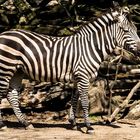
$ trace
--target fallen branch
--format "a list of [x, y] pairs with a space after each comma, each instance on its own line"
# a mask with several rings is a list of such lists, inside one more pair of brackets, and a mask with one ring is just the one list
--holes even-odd
[[127, 124], [132, 125], [136, 125], [134, 121], [131, 121], [127, 119], [120, 119], [122, 120], [117, 120], [118, 123]]
[[113, 122], [111, 121], [114, 120], [115, 116], [120, 112], [120, 110], [128, 106], [128, 104], [130, 100], [133, 95], [137, 90], [140, 86], [140, 80], [132, 89], [125, 100], [123, 102], [120, 106], [116, 108], [110, 117], [106, 119], [108, 120], [105, 121], [109, 122]]

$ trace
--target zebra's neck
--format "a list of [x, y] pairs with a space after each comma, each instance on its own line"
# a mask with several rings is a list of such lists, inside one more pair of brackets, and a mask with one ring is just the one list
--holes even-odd
[[[89, 48], [89, 50], [94, 52], [93, 57], [97, 56], [96, 57], [95, 60], [98, 59], [97, 63], [98, 62], [100, 63], [104, 60], [105, 60], [108, 55], [113, 51], [116, 46], [114, 39], [114, 37], [116, 34], [116, 23], [115, 23], [113, 18], [111, 14], [108, 13], [98, 18], [92, 22], [88, 23], [87, 25], [83, 26], [79, 32], [84, 39], [85, 37], [85, 39]], [[84, 47], [86, 46], [81, 45]]]
[[75, 36], [79, 37], [80, 38], [76, 41], [80, 42], [81, 53], [82, 55], [81, 65], [85, 67], [85, 69], [88, 69], [88, 74], [91, 80], [93, 77], [93, 79], [97, 76], [97, 72], [100, 66], [101, 62], [105, 60], [110, 53], [114, 50], [115, 46], [114, 38], [116, 34], [116, 27], [117, 27], [115, 22], [113, 22], [113, 17], [110, 15], [112, 14], [106, 14], [99, 18], [98, 18], [91, 23], [89, 23], [86, 25], [84, 25], [81, 29]]

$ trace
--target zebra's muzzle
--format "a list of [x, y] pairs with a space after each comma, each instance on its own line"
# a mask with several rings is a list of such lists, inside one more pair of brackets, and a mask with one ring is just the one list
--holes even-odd
[[137, 51], [140, 51], [140, 40], [136, 42], [137, 46]]
[[136, 45], [134, 48], [136, 49], [134, 49], [135, 55], [139, 56], [140, 54], [140, 41], [138, 41], [137, 40]]
[[134, 44], [127, 46], [128, 51], [132, 52], [133, 54], [137, 56], [140, 55], [140, 41], [137, 41], [136, 44]]

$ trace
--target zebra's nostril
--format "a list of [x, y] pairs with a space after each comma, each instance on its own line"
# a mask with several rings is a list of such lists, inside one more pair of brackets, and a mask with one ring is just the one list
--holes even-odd
[[134, 45], [128, 45], [127, 48], [129, 51], [135, 51], [136, 48], [138, 48]]

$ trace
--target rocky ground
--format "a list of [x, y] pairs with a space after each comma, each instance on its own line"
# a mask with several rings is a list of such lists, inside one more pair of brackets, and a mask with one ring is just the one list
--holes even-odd
[[[7, 124], [8, 128], [8, 129], [0, 131], [0, 140], [56, 140], [54, 139], [61, 140], [139, 140], [140, 138], [140, 121], [138, 120], [131, 120], [125, 119], [127, 120], [121, 120], [117, 122], [112, 123], [111, 125], [107, 125], [100, 121], [101, 119], [100, 117], [95, 120], [92, 120], [92, 126], [93, 126], [95, 130], [93, 134], [87, 134], [85, 133], [85, 129], [83, 126], [80, 131], [70, 129], [70, 126], [67, 120], [67, 116], [64, 117], [60, 119], [57, 118], [57, 114], [56, 113], [52, 113], [50, 112], [47, 118], [45, 118], [46, 114], [44, 112], [44, 116], [39, 114], [38, 116], [37, 113], [33, 116], [27, 115], [28, 120], [31, 120], [35, 128], [32, 130], [25, 130], [22, 126], [18, 124], [14, 115], [10, 115], [4, 116], [5, 123]], [[81, 122], [81, 120], [77, 120], [79, 121], [79, 125], [82, 126]], [[42, 116], [42, 120], [41, 117], [41, 115]]]

